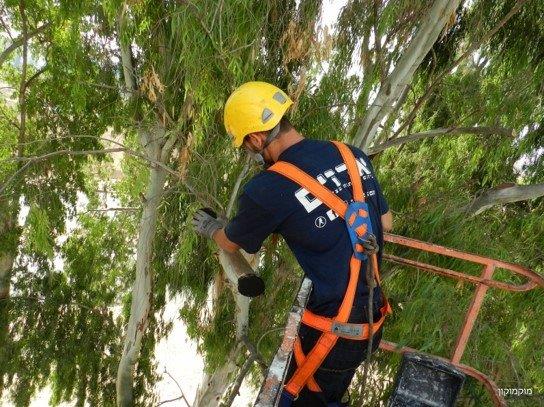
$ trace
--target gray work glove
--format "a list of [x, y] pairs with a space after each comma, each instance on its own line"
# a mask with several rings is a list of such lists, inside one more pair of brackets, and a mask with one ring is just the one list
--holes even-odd
[[201, 235], [205, 237], [212, 238], [213, 235], [217, 230], [225, 227], [227, 223], [225, 219], [218, 218], [216, 213], [212, 210], [208, 208], [201, 208], [193, 214], [192, 224], [194, 229], [196, 233]]

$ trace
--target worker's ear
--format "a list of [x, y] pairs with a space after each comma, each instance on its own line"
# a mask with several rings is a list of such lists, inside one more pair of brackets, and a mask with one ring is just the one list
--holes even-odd
[[244, 141], [248, 143], [254, 150], [258, 151], [262, 150], [263, 147], [266, 139], [266, 133], [264, 132], [254, 132], [256, 133], [251, 133], [247, 135]]

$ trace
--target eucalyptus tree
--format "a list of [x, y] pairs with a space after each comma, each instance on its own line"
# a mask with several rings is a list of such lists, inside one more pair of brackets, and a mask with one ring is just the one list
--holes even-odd
[[[111, 315], [96, 313], [94, 298], [90, 296], [80, 307], [77, 299], [88, 287], [70, 285], [71, 279], [76, 278], [69, 264], [63, 274], [54, 266], [63, 255], [58, 240], [67, 232], [65, 222], [74, 212], [78, 191], [86, 191], [89, 186], [85, 169], [89, 154], [102, 153], [100, 140], [107, 127], [112, 125], [119, 99], [112, 63], [101, 42], [98, 8], [92, 3], [62, 4], [46, 1], [10, 1], [3, 4], [1, 18], [3, 28], [1, 61], [2, 100], [1, 135], [0, 229], [1, 391], [8, 386], [16, 405], [27, 405], [34, 392], [50, 379], [55, 387], [54, 400], [71, 399], [76, 391], [81, 404], [86, 398], [86, 390], [93, 389], [92, 401], [107, 399], [107, 392], [100, 396], [101, 357], [84, 360], [90, 349], [80, 339], [92, 324], [112, 322]], [[111, 330], [105, 330], [101, 341], [98, 333], [91, 345], [101, 356], [100, 345], [115, 347]], [[28, 212], [25, 224], [20, 225], [18, 219], [25, 207]], [[90, 270], [78, 268], [79, 277]], [[71, 258], [72, 265], [77, 265], [77, 259]]]
[[[3, 378], [20, 406], [27, 404], [33, 392], [51, 380], [55, 402], [72, 399], [111, 406], [115, 394], [119, 405], [154, 403], [154, 345], [169, 330], [160, 313], [171, 296], [180, 295], [185, 300], [180, 315], [205, 358], [206, 370], [194, 405], [231, 404], [247, 372], [256, 386], [276, 346], [300, 273], [283, 242], [273, 236], [252, 261], [267, 284], [267, 294], [250, 302], [236, 294], [233, 259], [196, 237], [187, 225], [193, 209], [204, 204], [227, 216], [233, 212], [239, 187], [254, 170], [230, 144], [222, 125], [222, 105], [231, 91], [244, 81], [258, 79], [274, 82], [288, 91], [296, 102], [290, 117], [303, 134], [313, 138], [338, 139], [358, 144], [371, 153], [395, 214], [398, 233], [522, 263], [541, 271], [542, 208], [541, 189], [543, 174], [542, 155], [542, 6], [536, 1], [348, 1], [330, 33], [320, 27], [321, 2], [267, 1], [108, 2], [8, 3], [2, 17], [12, 31], [1, 55], [3, 81], [14, 88], [15, 100], [3, 99], [0, 139], [3, 227], [0, 265], [12, 276], [17, 298], [2, 302], [5, 322], [12, 324], [2, 346]], [[540, 298], [518, 295], [507, 311], [503, 294], [492, 296], [466, 361], [503, 378], [505, 387], [530, 380], [539, 389], [544, 380], [535, 363], [544, 347], [538, 334]], [[466, 304], [471, 290], [389, 268], [385, 283], [396, 311], [385, 332], [386, 338], [446, 355], [461, 314], [450, 313], [457, 303]], [[84, 192], [93, 206], [104, 201], [95, 190], [107, 186], [122, 205], [113, 217], [97, 211], [83, 214], [65, 242], [58, 242], [65, 229], [66, 212], [73, 213], [78, 190]], [[373, 405], [385, 398], [398, 360], [379, 354], [375, 386], [363, 393], [355, 382], [353, 398]], [[110, 176], [120, 169], [88, 156], [124, 152], [118, 181]], [[479, 388], [469, 381], [465, 396], [486, 403]], [[26, 228], [18, 228], [16, 219], [22, 205], [30, 207]], [[53, 260], [59, 255], [65, 260], [61, 271]], [[112, 137], [103, 136], [110, 125], [114, 127]], [[506, 353], [502, 342], [515, 343]]]
[[[180, 186], [184, 189], [179, 198], [185, 202], [182, 213], [186, 215], [191, 201], [222, 209], [226, 192], [225, 188], [217, 189], [225, 177], [215, 172], [220, 168], [217, 162], [206, 163], [196, 154], [200, 166], [198, 178], [192, 179], [185, 168], [193, 151], [205, 151], [211, 160], [237, 163], [232, 154], [224, 154], [230, 143], [228, 139], [217, 134], [217, 112], [230, 87], [253, 76], [254, 69], [251, 63], [260, 44], [255, 39], [255, 32], [260, 30], [267, 6], [258, 4], [239, 5], [210, 2], [190, 3], [164, 3], [159, 6], [154, 2], [142, 2], [134, 5], [112, 3], [106, 6], [107, 13], [117, 22], [124, 81], [132, 113], [131, 127], [150, 166], [147, 184], [147, 193], [142, 198], [142, 211], [136, 255], [136, 276], [124, 348], [117, 375], [117, 401], [119, 405], [131, 405], [134, 399], [133, 386], [133, 374], [152, 310], [152, 302], [157, 287], [164, 284], [157, 303], [164, 303], [165, 290], [171, 282], [160, 281], [164, 276], [154, 276], [152, 263], [156, 230], [160, 208], [167, 191]], [[239, 309], [247, 309], [247, 299], [237, 298]], [[230, 23], [232, 18], [240, 18], [240, 27]], [[245, 329], [245, 321], [239, 320], [238, 330]], [[163, 215], [167, 218], [180, 219], [170, 212]], [[183, 245], [185, 251], [193, 239], [189, 238]], [[155, 256], [167, 263], [172, 259]], [[180, 233], [170, 231], [175, 239]], [[194, 255], [200, 251], [194, 247]], [[227, 175], [231, 183], [234, 178]]]

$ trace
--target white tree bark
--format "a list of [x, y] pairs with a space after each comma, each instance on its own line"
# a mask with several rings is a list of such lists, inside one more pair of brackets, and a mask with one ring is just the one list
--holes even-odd
[[[134, 69], [132, 61], [132, 54], [130, 44], [125, 41], [121, 38], [119, 39], [121, 62], [123, 70], [123, 76], [125, 83], [125, 88], [129, 93], [129, 97], [132, 97], [132, 93], [137, 89], [136, 78]], [[128, 4], [124, 3], [121, 7], [118, 19], [118, 31], [120, 35], [124, 31], [124, 27], [126, 23], [126, 14], [128, 10]]]
[[209, 374], [204, 373], [201, 383], [199, 386], [195, 399], [192, 405], [194, 407], [211, 407], [218, 406], [225, 392], [235, 375], [238, 368], [235, 362], [243, 347], [240, 341], [234, 349], [229, 353], [226, 363], [215, 371]]
[[378, 125], [393, 109], [403, 93], [412, 80], [413, 74], [433, 45], [442, 31], [446, 23], [459, 4], [461, 0], [436, 0], [426, 16], [422, 19], [419, 29], [410, 44], [397, 63], [393, 71], [384, 81], [356, 133], [353, 144], [360, 146], [366, 152], [375, 138]]
[[466, 212], [474, 216], [479, 214], [495, 205], [515, 202], [533, 199], [544, 196], [544, 182], [543, 184], [525, 185], [516, 185], [504, 188], [499, 188], [491, 189], [485, 192], [477, 198], [472, 201], [471, 204], [464, 208]]
[[205, 407], [218, 405], [236, 373], [239, 368], [236, 363], [242, 349], [242, 337], [246, 335], [248, 331], [249, 309], [249, 303], [250, 299], [237, 293], [237, 276], [251, 270], [251, 268], [241, 253], [229, 254], [221, 250], [219, 254], [219, 260], [227, 278], [235, 298], [236, 306], [236, 333], [237, 345], [229, 354], [226, 363], [218, 369], [210, 374], [204, 373], [193, 404], [194, 407]]
[[133, 378], [135, 366], [139, 356], [143, 336], [147, 327], [151, 308], [153, 273], [151, 265], [158, 213], [158, 207], [164, 195], [164, 185], [168, 172], [163, 169], [166, 164], [176, 141], [176, 137], [173, 133], [162, 146], [161, 142], [164, 138], [165, 129], [159, 123], [150, 135], [140, 127], [140, 138], [150, 162], [157, 162], [162, 165], [151, 165], [146, 194], [143, 199], [142, 208], [142, 214], [139, 227], [136, 260], [136, 272], [132, 295], [131, 311], [129, 321], [127, 326], [123, 352], [118, 368], [116, 385], [118, 406], [134, 406], [133, 391]]
[[[236, 362], [243, 348], [242, 343], [242, 338], [247, 334], [249, 319], [249, 305], [250, 299], [239, 294], [237, 290], [237, 276], [243, 274], [252, 269], [249, 263], [254, 263], [258, 256], [247, 255], [243, 257], [241, 252], [232, 255], [220, 250], [219, 256], [219, 260], [235, 299], [236, 307], [236, 338], [238, 342], [237, 346], [229, 353], [226, 363], [214, 372], [208, 373], [204, 372], [193, 405], [195, 407], [199, 407], [218, 406], [222, 398], [231, 382], [230, 378], [234, 377], [238, 369]], [[237, 179], [227, 207], [227, 216], [231, 216], [234, 209], [234, 204], [243, 179], [246, 175], [249, 167], [249, 161], [248, 159]], [[214, 307], [218, 296], [218, 288], [214, 287]], [[221, 279], [216, 279], [213, 285], [218, 285], [223, 286]]]
[[[12, 252], [9, 248], [0, 252], [0, 301], [9, 297], [10, 289], [10, 279], [14, 261], [16, 256], [16, 252]], [[0, 236], [6, 234], [12, 230], [16, 223], [16, 219], [9, 215], [10, 208], [5, 208], [8, 212], [6, 215], [5, 219], [0, 219], [1, 222], [0, 227]]]
[[[151, 265], [158, 213], [158, 207], [163, 197], [165, 180], [168, 172], [166, 165], [177, 138], [173, 133], [164, 142], [165, 130], [164, 126], [157, 122], [151, 135], [135, 116], [135, 121], [146, 158], [150, 161], [159, 164], [150, 166], [149, 176], [146, 193], [142, 203], [142, 214], [139, 226], [136, 259], [136, 272], [132, 295], [131, 312], [126, 331], [123, 352], [118, 368], [116, 385], [118, 406], [134, 406], [133, 383], [134, 369], [140, 353], [142, 339], [147, 327], [151, 308], [153, 273]], [[129, 43], [120, 39], [120, 52], [125, 84], [129, 97], [133, 98], [137, 89], [137, 84], [135, 72], [132, 62], [132, 53]], [[119, 32], [123, 31], [126, 15], [126, 5], [123, 5], [119, 17]]]
[[[122, 406], [130, 406], [134, 405], [133, 394], [133, 376], [135, 365], [139, 356], [142, 339], [148, 324], [148, 319], [151, 309], [151, 304], [153, 273], [151, 267], [152, 253], [156, 229], [157, 213], [158, 206], [163, 196], [166, 173], [157, 167], [150, 170], [147, 190], [143, 204], [143, 209], [139, 227], [136, 260], [136, 274], [132, 294], [131, 312], [126, 331], [123, 353], [119, 364], [117, 376], [117, 405]], [[158, 158], [158, 154], [154, 157]]]
[[247, 334], [249, 314], [249, 297], [242, 296], [238, 293], [237, 288], [238, 276], [253, 271], [247, 261], [240, 252], [234, 254], [230, 254], [220, 249], [219, 260], [227, 278], [232, 291], [235, 297], [236, 307], [236, 340], [241, 340], [243, 336]]

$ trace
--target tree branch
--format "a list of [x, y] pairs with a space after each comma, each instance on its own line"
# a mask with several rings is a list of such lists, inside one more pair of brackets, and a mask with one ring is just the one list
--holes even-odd
[[227, 206], [226, 214], [227, 218], [231, 216], [234, 209], [234, 205], [236, 201], [241, 184], [248, 172], [250, 167], [250, 162], [251, 160], [249, 156], [247, 156], [243, 167], [237, 178]]
[[112, 149], [94, 150], [77, 151], [69, 150], [58, 150], [41, 156], [27, 157], [21, 157], [15, 158], [15, 161], [28, 161], [16, 171], [0, 188], [0, 195], [13, 180], [23, 172], [32, 164], [41, 161], [46, 160], [52, 157], [60, 155], [91, 155], [108, 153], [115, 152], [126, 151], [126, 148], [110, 148]]
[[84, 214], [92, 212], [108, 212], [112, 211], [117, 212], [133, 212], [141, 210], [141, 208], [137, 207], [110, 207], [108, 208], [101, 208], [91, 209], [82, 213]]
[[396, 137], [413, 121], [418, 110], [422, 107], [424, 102], [429, 98], [434, 90], [446, 76], [448, 74], [473, 52], [485, 42], [489, 40], [500, 29], [518, 12], [521, 7], [527, 0], [519, 0], [506, 16], [492, 29], [477, 41], [470, 45], [466, 51], [453, 62], [449, 68], [444, 71], [435, 79], [433, 81], [422, 96], [417, 100], [412, 110], [397, 131], [393, 134], [392, 138]]
[[[161, 162], [146, 156], [124, 146], [120, 143], [110, 140], [121, 147], [96, 150], [59, 150], [39, 156], [14, 158], [15, 161], [27, 161], [24, 165], [9, 178], [4, 184], [0, 186], [0, 194], [2, 194], [10, 183], [32, 164], [38, 162], [63, 154], [75, 156], [86, 155], [93, 155], [119, 152], [123, 152], [150, 163], [152, 168], [159, 168], [171, 175], [180, 180], [190, 193], [194, 195], [201, 203], [210, 206], [217, 205], [218, 208], [223, 208], [222, 204], [213, 196], [208, 197], [196, 190], [191, 183], [184, 179], [180, 174]], [[212, 198], [213, 203], [207, 199]]]
[[25, 142], [26, 132], [26, 91], [27, 71], [28, 63], [27, 65], [28, 53], [28, 37], [27, 20], [25, 12], [25, 5], [24, 0], [21, 0], [19, 4], [19, 10], [21, 15], [22, 27], [22, 35], [21, 33], [23, 50], [22, 55], [22, 61], [20, 85], [18, 102], [20, 114], [18, 144], [18, 150], [17, 152], [19, 157], [23, 156], [24, 152], [23, 143]]
[[37, 71], [26, 81], [25, 86], [27, 88], [29, 87], [32, 82], [33, 81], [39, 76], [46, 71], [48, 67], [45, 65]]
[[7, 112], [0, 106], [0, 114], [5, 118], [7, 122], [17, 129], [19, 129], [20, 128], [19, 124], [15, 119], [15, 118], [10, 117], [9, 113]]
[[441, 135], [477, 134], [480, 135], [501, 135], [509, 137], [515, 137], [514, 129], [497, 126], [476, 126], [474, 127], [457, 127], [439, 128], [417, 133], [402, 137], [389, 140], [377, 146], [370, 148], [368, 154], [373, 155], [383, 151], [388, 148], [395, 146], [422, 139], [435, 137]]
[[[17, 37], [0, 55], [0, 67], [4, 63], [11, 53], [24, 44], [25, 40], [25, 35], [21, 33], [21, 36]], [[41, 33], [52, 24], [48, 22], [41, 26], [32, 31], [31, 31], [26, 34], [26, 40], [27, 40]]]
[[242, 384], [244, 379], [248, 373], [255, 359], [253, 355], [250, 355], [246, 360], [243, 365], [227, 397], [220, 405], [220, 407], [230, 407], [234, 401], [234, 400], [239, 393]]
[[268, 367], [262, 355], [257, 349], [255, 345], [251, 342], [247, 336], [248, 335], [244, 335], [243, 337], [242, 335], [242, 340], [244, 343], [246, 347], [255, 360], [259, 365], [264, 376], [266, 374]]
[[[65, 306], [67, 306], [85, 309], [104, 318], [108, 318], [108, 311], [111, 309], [105, 306], [101, 307], [94, 307], [88, 306], [78, 302], [73, 301], [69, 302], [58, 304], [59, 308]], [[0, 298], [0, 301], [8, 301], [15, 302], [19, 301], [32, 302], [36, 302], [42, 305], [48, 300], [44, 297], [39, 296], [23, 295], [15, 295], [10, 297]]]
[[222, 43], [219, 45], [217, 45], [210, 30], [206, 25], [204, 21], [205, 17], [199, 8], [194, 3], [190, 1], [186, 1], [186, 5], [189, 5], [188, 9], [193, 15], [197, 20], [208, 37], [212, 46], [217, 53], [223, 65], [226, 69], [226, 72], [229, 72], [228, 67], [225, 62], [223, 55], [224, 53], [222, 47]]
[[463, 208], [463, 210], [473, 216], [477, 215], [490, 208], [495, 205], [535, 199], [544, 195], [544, 183], [539, 184], [529, 185], [519, 185], [503, 188], [496, 188], [486, 191], [481, 195], [475, 199], [468, 205]]
[[414, 73], [438, 37], [449, 18], [456, 9], [461, 0], [436, 0], [425, 17], [419, 29], [410, 44], [397, 63], [393, 71], [385, 80], [364, 118], [362, 123], [357, 130], [354, 139], [355, 144], [366, 150], [373, 140], [379, 124], [389, 113], [400, 96], [411, 81]]
[[132, 52], [130, 43], [123, 39], [122, 36], [126, 22], [126, 13], [128, 6], [125, 2], [121, 7], [117, 23], [118, 27], [120, 54], [123, 71], [123, 75], [127, 92], [132, 96], [137, 90], [135, 71], [132, 61]]
[[379, 17], [378, 17], [381, 0], [374, 0], [372, 9], [373, 17], [373, 26], [372, 24], [374, 35], [374, 46], [376, 53], [376, 64], [379, 72], [380, 84], [384, 82], [386, 75], [383, 58], [381, 39], [378, 29], [378, 25]]
[[183, 392], [178, 382], [165, 368], [164, 373], [168, 375], [174, 382], [178, 388], [181, 394], [179, 397], [172, 399], [166, 400], [159, 402], [157, 406], [159, 406], [163, 404], [179, 400], [183, 400], [187, 406], [187, 407], [191, 407]]

